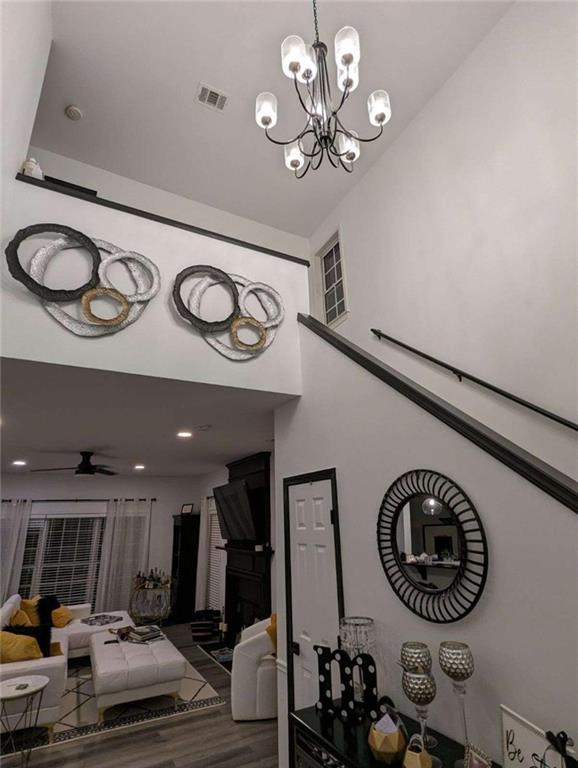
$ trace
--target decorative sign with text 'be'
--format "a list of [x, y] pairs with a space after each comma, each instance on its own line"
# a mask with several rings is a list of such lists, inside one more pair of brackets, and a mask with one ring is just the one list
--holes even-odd
[[[505, 706], [501, 704], [502, 725], [503, 768], [566, 768], [562, 757], [550, 744], [544, 731], [523, 718]], [[568, 750], [568, 754], [575, 758], [574, 750]]]

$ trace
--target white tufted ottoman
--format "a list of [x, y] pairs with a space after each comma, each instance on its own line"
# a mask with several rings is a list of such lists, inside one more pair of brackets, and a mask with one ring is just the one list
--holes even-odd
[[90, 651], [94, 688], [101, 721], [105, 709], [118, 704], [161, 695], [170, 695], [174, 698], [176, 707], [182, 679], [185, 675], [186, 660], [170, 641], [165, 639], [148, 644], [140, 644], [123, 641], [106, 643], [115, 637], [110, 632], [100, 632], [90, 637]]

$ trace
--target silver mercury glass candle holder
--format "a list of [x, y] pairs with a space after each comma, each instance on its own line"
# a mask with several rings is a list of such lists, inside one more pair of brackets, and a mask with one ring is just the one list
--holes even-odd
[[[469, 742], [468, 736], [465, 704], [466, 688], [466, 682], [474, 673], [474, 660], [470, 648], [466, 643], [455, 641], [445, 641], [440, 644], [439, 653], [439, 661], [441, 669], [452, 681], [454, 693], [458, 698], [461, 713], [464, 736], [464, 742], [466, 749]], [[455, 768], [463, 768], [464, 760], [460, 759], [454, 762]]]
[[430, 651], [426, 643], [416, 641], [406, 641], [401, 645], [400, 659], [402, 667], [407, 670], [420, 669], [426, 672], [430, 672], [432, 667], [432, 659]]
[[[417, 718], [420, 724], [421, 735], [422, 741], [425, 747], [427, 738], [426, 731], [428, 712], [428, 706], [435, 698], [437, 690], [435, 680], [429, 672], [404, 669], [402, 677], [402, 687], [406, 696], [416, 707]], [[441, 768], [442, 762], [436, 757], [431, 755], [433, 768]]]
[[[426, 643], [418, 641], [406, 641], [401, 645], [400, 662], [403, 668], [408, 671], [422, 671], [427, 673], [431, 673], [432, 665], [432, 657], [429, 648]], [[438, 744], [437, 739], [429, 734], [425, 737], [424, 746], [428, 749], [435, 748]]]

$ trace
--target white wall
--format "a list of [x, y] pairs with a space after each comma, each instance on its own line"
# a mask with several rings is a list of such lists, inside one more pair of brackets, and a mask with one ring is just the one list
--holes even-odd
[[57, 499], [98, 498], [156, 498], [153, 508], [151, 526], [149, 562], [151, 567], [158, 567], [170, 574], [171, 565], [173, 530], [173, 515], [180, 513], [183, 504], [193, 503], [198, 511], [203, 478], [142, 478], [133, 478], [120, 475], [113, 477], [94, 477], [87, 479], [81, 479], [65, 475], [58, 477], [53, 474], [32, 476], [28, 473], [20, 475], [12, 474], [2, 476], [2, 498]]
[[[283, 575], [283, 514], [282, 481], [284, 477], [336, 466], [346, 615], [374, 616], [377, 624], [380, 694], [390, 694], [403, 711], [411, 714], [414, 710], [401, 691], [400, 670], [396, 663], [402, 641], [413, 639], [427, 641], [435, 658], [440, 640], [459, 639], [471, 644], [477, 671], [468, 686], [470, 739], [501, 763], [499, 705], [503, 703], [544, 728], [563, 723], [568, 733], [578, 733], [578, 702], [575, 676], [578, 616], [575, 595], [578, 530], [574, 514], [426, 412], [421, 410], [304, 328], [302, 334], [304, 396], [277, 409], [275, 427], [275, 454], [277, 485], [277, 576]], [[376, 522], [381, 501], [389, 485], [405, 471], [426, 467], [450, 476], [468, 495], [478, 510], [488, 539], [489, 575], [482, 599], [468, 617], [451, 625], [434, 625], [415, 616], [400, 602], [386, 580], [377, 551]], [[438, 696], [431, 709], [431, 726], [463, 742], [458, 710], [451, 686], [435, 662], [433, 671], [438, 683]], [[280, 615], [285, 613], [282, 577], [277, 598]], [[284, 627], [280, 631], [280, 659], [286, 659]]]
[[97, 191], [100, 197], [200, 227], [299, 257], [307, 259], [309, 255], [309, 243], [307, 239], [168, 192], [72, 159], [38, 147], [30, 146], [28, 154], [38, 160], [44, 173]]
[[372, 336], [372, 326], [568, 418], [576, 420], [576, 3], [520, 2], [514, 5], [311, 238], [314, 254], [339, 227], [344, 258], [351, 315], [338, 329], [348, 338], [569, 475], [577, 468], [572, 432], [456, 378]]
[[[293, 394], [301, 392], [297, 313], [308, 309], [307, 270], [305, 266], [116, 211], [16, 181], [11, 192], [13, 205], [8, 228], [4, 233], [2, 248], [17, 230], [30, 224], [45, 221], [66, 224], [89, 235], [147, 255], [155, 261], [161, 273], [162, 288], [136, 323], [116, 335], [89, 339], [76, 336], [64, 329], [43, 310], [36, 297], [10, 276], [4, 261], [2, 275], [3, 305], [3, 356], [72, 365]], [[255, 359], [241, 363], [225, 359], [208, 345], [191, 325], [178, 316], [172, 305], [171, 291], [176, 274], [191, 264], [207, 264], [269, 284], [278, 290], [285, 304], [286, 316], [271, 347]], [[48, 286], [70, 287], [84, 283], [89, 272], [86, 254], [73, 250], [60, 254], [48, 268], [46, 279]], [[202, 309], [203, 318], [214, 319], [225, 317], [231, 308], [228, 292], [214, 287], [206, 296]], [[21, 250], [24, 265], [42, 240], [24, 242]], [[122, 265], [114, 265], [109, 277], [123, 290], [113, 269]], [[185, 284], [183, 292], [185, 300], [190, 289]], [[79, 311], [77, 301], [71, 311]]]
[[1, 58], [2, 66], [2, 116], [1, 133], [2, 155], [2, 223], [4, 229], [10, 218], [11, 192], [14, 177], [26, 156], [48, 59], [52, 35], [51, 2], [21, 0], [12, 2], [8, 1], [0, 3], [0, 15], [2, 34]]

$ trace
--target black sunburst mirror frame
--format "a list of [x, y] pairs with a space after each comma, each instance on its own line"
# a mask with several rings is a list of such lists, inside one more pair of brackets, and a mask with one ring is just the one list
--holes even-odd
[[[488, 550], [486, 536], [480, 519], [472, 502], [456, 483], [436, 471], [424, 469], [416, 469], [405, 473], [392, 483], [383, 498], [377, 521], [377, 543], [381, 561], [386, 577], [397, 596], [413, 613], [428, 621], [435, 623], [451, 623], [461, 619], [471, 612], [481, 597], [486, 582], [488, 570]], [[447, 588], [435, 591], [422, 588], [406, 575], [397, 545], [396, 533], [398, 520], [404, 506], [410, 499], [423, 494], [432, 496], [442, 502], [454, 517], [460, 540], [460, 565], [453, 581]]]

